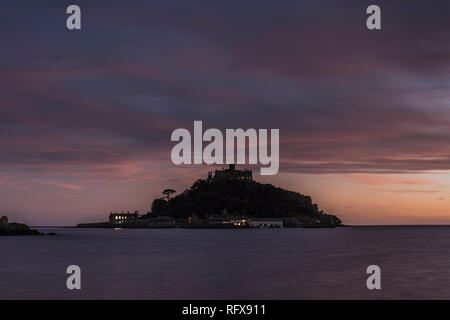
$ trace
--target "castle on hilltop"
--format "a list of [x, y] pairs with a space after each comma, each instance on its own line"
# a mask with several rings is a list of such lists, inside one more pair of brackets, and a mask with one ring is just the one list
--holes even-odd
[[247, 169], [241, 170], [236, 170], [234, 164], [230, 164], [228, 169], [222, 168], [222, 170], [215, 170], [214, 177], [212, 173], [213, 172], [208, 172], [208, 180], [237, 180], [252, 181], [252, 170]]

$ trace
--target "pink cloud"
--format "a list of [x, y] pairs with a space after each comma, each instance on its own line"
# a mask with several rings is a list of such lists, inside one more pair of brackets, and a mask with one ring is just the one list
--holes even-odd
[[374, 189], [373, 191], [383, 192], [394, 193], [418, 193], [431, 194], [440, 192], [442, 191], [436, 190], [432, 190], [422, 189], [418, 190], [410, 189], [402, 189], [392, 190]]
[[409, 177], [405, 177], [401, 175], [381, 174], [372, 174], [352, 173], [352, 174], [345, 175], [357, 183], [361, 184], [372, 185], [379, 185], [377, 186], [386, 185], [398, 185], [396, 184], [405, 185], [425, 185], [432, 184], [434, 181], [430, 179], [423, 178]]
[[77, 191], [81, 190], [81, 187], [72, 184], [62, 183], [55, 181], [43, 181], [42, 183], [49, 185], [57, 186], [58, 187], [75, 191]]

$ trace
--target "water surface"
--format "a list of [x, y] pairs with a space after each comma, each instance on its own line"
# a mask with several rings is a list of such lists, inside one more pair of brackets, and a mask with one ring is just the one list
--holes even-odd
[[[333, 229], [276, 229], [272, 230], [174, 229], [111, 230], [99, 229], [48, 229], [40, 231], [57, 232], [58, 236], [0, 237], [0, 299], [244, 299], [450, 299], [450, 227], [416, 227], [353, 227]], [[66, 287], [66, 267], [73, 264], [78, 265], [82, 268], [82, 290], [69, 291]], [[382, 272], [382, 289], [369, 291], [366, 287], [366, 267], [373, 264], [380, 265]]]

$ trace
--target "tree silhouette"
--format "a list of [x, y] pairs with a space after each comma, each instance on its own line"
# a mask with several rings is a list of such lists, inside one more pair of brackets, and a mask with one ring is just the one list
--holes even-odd
[[172, 189], [164, 189], [166, 190], [162, 190], [164, 191], [162, 192], [164, 196], [163, 199], [169, 200], [172, 194], [174, 194], [176, 191]]

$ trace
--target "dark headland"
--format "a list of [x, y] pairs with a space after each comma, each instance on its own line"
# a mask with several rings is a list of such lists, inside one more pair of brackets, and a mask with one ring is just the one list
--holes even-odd
[[190, 188], [175, 196], [175, 190], [169, 189], [164, 190], [161, 197], [153, 200], [151, 211], [143, 215], [139, 215], [137, 211], [133, 213], [110, 213], [108, 222], [80, 224], [76, 227], [83, 228], [164, 228], [178, 227], [187, 228], [255, 228], [299, 227], [310, 228], [330, 228], [342, 226], [341, 220], [336, 216], [327, 214], [320, 210], [310, 197], [299, 193], [282, 189], [269, 184], [262, 184], [252, 180], [252, 170], [236, 170], [233, 164], [228, 169], [216, 170], [214, 175], [210, 172], [207, 179], [201, 179], [195, 182]]
[[[42, 233], [37, 230], [32, 229], [28, 226], [24, 224], [20, 223], [14, 223], [16, 222], [9, 223], [8, 218], [7, 216], [2, 216], [0, 219], [0, 236], [15, 235], [44, 235], [44, 233]], [[54, 233], [50, 233], [47, 235], [55, 235]]]

